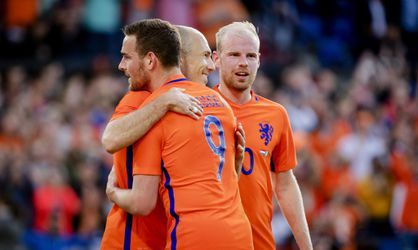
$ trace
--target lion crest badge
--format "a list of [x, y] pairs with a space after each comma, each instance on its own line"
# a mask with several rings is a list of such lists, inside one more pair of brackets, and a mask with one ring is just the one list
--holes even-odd
[[274, 130], [274, 129], [270, 124], [266, 123], [259, 123], [260, 129], [259, 128], [260, 136], [260, 137], [263, 141], [264, 139], [264, 145], [267, 146], [272, 139], [273, 134]]

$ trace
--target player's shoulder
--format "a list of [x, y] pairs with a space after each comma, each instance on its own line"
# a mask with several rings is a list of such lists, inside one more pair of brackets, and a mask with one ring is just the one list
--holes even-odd
[[194, 86], [193, 84], [193, 90], [195, 91], [191, 91], [188, 93], [194, 96], [200, 101], [201, 105], [204, 109], [207, 108], [220, 108], [223, 110], [227, 109], [229, 113], [234, 117], [232, 109], [230, 105], [223, 97], [219, 92], [205, 85], [200, 84], [196, 82]]
[[208, 87], [207, 86], [200, 83], [195, 82], [191, 81], [184, 81], [184, 84], [188, 87], [195, 90], [204, 92], [208, 92], [212, 93], [214, 91]]
[[136, 106], [141, 104], [144, 100], [150, 96], [150, 92], [144, 91], [128, 91], [122, 98], [119, 103], [121, 104], [128, 105]]
[[284, 114], [287, 114], [287, 112], [284, 106], [281, 104], [277, 102], [271, 100], [259, 95], [255, 94], [254, 93], [254, 98], [257, 105], [264, 106], [262, 107], [277, 111]]
[[191, 82], [189, 81], [188, 83], [190, 87], [189, 91], [195, 93], [193, 94], [198, 94], [204, 96], [214, 96], [218, 97], [218, 99], [225, 103], [227, 103], [222, 97], [222, 95], [217, 91], [205, 85], [199, 84], [200, 83]]

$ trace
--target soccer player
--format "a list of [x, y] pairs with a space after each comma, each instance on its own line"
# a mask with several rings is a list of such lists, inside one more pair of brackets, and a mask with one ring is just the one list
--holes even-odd
[[[126, 147], [141, 137], [164, 113], [150, 114], [152, 110], [157, 109], [165, 110], [164, 107], [158, 107], [158, 102], [154, 109], [146, 107], [159, 101], [160, 97], [155, 100], [141, 109], [137, 110], [149, 93], [144, 91], [129, 91], [119, 103], [111, 120], [105, 131], [103, 137], [111, 138], [111, 146], [109, 139], [103, 140], [104, 147], [116, 152], [114, 156], [115, 165], [108, 177], [108, 185], [123, 188], [127, 188], [127, 169], [133, 169], [126, 165]], [[182, 26], [177, 26], [181, 39], [181, 71], [191, 80], [206, 85], [208, 80], [208, 74], [214, 70], [214, 66], [211, 56], [211, 52], [205, 37], [198, 31], [190, 27]], [[150, 223], [153, 234], [148, 236], [142, 229], [140, 234], [136, 231], [137, 227], [133, 227], [135, 234], [139, 234], [139, 238], [144, 240], [139, 243], [143, 247], [147, 238], [155, 239], [148, 244], [148, 246], [158, 250], [160, 245], [165, 246], [165, 224], [165, 215], [161, 216], [149, 216], [157, 221], [139, 219], [143, 221], [141, 228], [147, 228], [146, 223]], [[114, 205], [110, 213], [109, 218], [115, 218], [111, 221], [108, 221], [105, 236], [101, 246], [111, 245], [106, 241], [111, 240], [122, 247], [123, 242], [114, 237], [107, 237], [107, 235], [116, 235], [115, 229], [124, 234], [126, 212]], [[241, 166], [243, 158], [244, 146], [244, 132], [240, 124], [236, 133], [237, 146], [236, 159], [236, 167]], [[176, 87], [167, 92], [169, 94], [174, 90], [174, 97], [166, 96], [167, 100], [178, 101], [177, 107], [188, 103], [188, 95], [180, 92]], [[116, 119], [129, 113], [133, 112], [124, 119]], [[157, 203], [156, 211], [161, 210], [161, 203]], [[120, 214], [119, 218], [111, 214], [116, 212]], [[137, 244], [131, 243], [132, 249]], [[149, 119], [141, 123], [141, 119]], [[201, 115], [200, 109], [196, 115]], [[119, 173], [116, 177], [115, 169]], [[114, 230], [109, 230], [110, 225]]]
[[[128, 55], [130, 50], [138, 53], [140, 69], [138, 73], [138, 82], [145, 83], [148, 90], [154, 92], [147, 100], [153, 100], [173, 87], [184, 88], [186, 92], [199, 99], [205, 114], [201, 119], [197, 120], [173, 113], [168, 113], [138, 142], [133, 147], [133, 180], [132, 189], [113, 188], [108, 194], [109, 198], [127, 211], [134, 214], [147, 215], [155, 208], [159, 189], [168, 219], [167, 248], [194, 249], [210, 248], [215, 249], [227, 248], [242, 249], [252, 249], [252, 239], [250, 226], [242, 207], [238, 190], [237, 179], [234, 164], [235, 156], [234, 133], [236, 125], [231, 109], [217, 93], [199, 84], [187, 81], [181, 73], [178, 65], [179, 57], [179, 43], [177, 33], [173, 27], [166, 22], [154, 19], [141, 21], [126, 27], [123, 47]], [[122, 68], [127, 72], [128, 65], [123, 66], [125, 57], [121, 61]]]
[[[104, 146], [110, 153], [114, 153], [114, 166], [109, 177], [109, 185], [114, 185], [124, 188], [131, 188], [132, 182], [132, 149], [131, 144], [141, 137], [169, 110], [188, 115], [197, 120], [202, 111], [199, 103], [195, 98], [183, 93], [181, 89], [173, 88], [142, 108], [138, 109], [150, 93], [143, 90], [141, 85], [134, 85], [139, 65], [135, 66], [135, 61], [129, 69], [124, 69], [124, 64], [119, 66], [131, 79], [130, 90], [121, 100], [104, 132], [102, 141]], [[165, 247], [166, 228], [165, 230], [166, 217], [161, 203], [157, 204], [155, 212], [145, 217], [134, 217], [114, 204], [109, 213], [102, 242], [101, 249], [138, 249], [161, 249]], [[191, 78], [203, 84], [207, 84], [207, 75], [214, 70], [214, 65], [207, 50], [202, 48], [202, 43], [198, 46], [193, 46], [194, 49], [182, 50], [182, 61], [192, 61], [199, 59], [198, 68], [188, 69], [187, 72]], [[183, 31], [184, 39], [182, 40], [191, 42], [189, 32]], [[135, 54], [127, 55], [122, 48], [122, 53], [131, 60], [135, 58]]]
[[240, 192], [244, 209], [251, 223], [255, 249], [275, 249], [275, 244], [272, 233], [271, 223], [273, 210], [272, 203], [273, 191], [277, 197], [280, 206], [292, 230], [300, 249], [312, 249], [310, 237], [303, 206], [300, 190], [292, 170], [297, 164], [292, 132], [287, 113], [283, 106], [255, 94], [251, 89], [253, 83], [260, 64], [259, 55], [260, 41], [254, 26], [248, 22], [235, 22], [221, 28], [216, 35], [216, 44], [217, 48], [214, 55], [215, 66], [219, 69], [220, 83], [216, 88], [231, 106], [238, 121], [242, 123], [246, 136], [246, 143], [244, 164], [239, 182]]

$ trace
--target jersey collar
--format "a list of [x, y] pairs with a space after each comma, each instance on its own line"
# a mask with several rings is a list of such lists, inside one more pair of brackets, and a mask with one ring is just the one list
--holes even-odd
[[189, 80], [182, 74], [177, 74], [172, 76], [171, 76], [166, 80], [168, 81], [164, 82], [163, 86], [166, 85], [177, 82]]
[[228, 103], [232, 106], [241, 107], [254, 102], [258, 102], [259, 100], [258, 96], [256, 95], [252, 89], [250, 90], [251, 98], [249, 101], [243, 104], [238, 104], [233, 102], [222, 94], [219, 90], [219, 84], [214, 87], [214, 88], [224, 99], [228, 101]]

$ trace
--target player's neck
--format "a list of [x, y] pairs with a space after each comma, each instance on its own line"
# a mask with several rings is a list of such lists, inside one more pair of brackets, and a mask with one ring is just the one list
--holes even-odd
[[251, 99], [251, 88], [249, 88], [245, 90], [238, 90], [230, 88], [229, 88], [224, 84], [221, 83], [219, 86], [219, 91], [230, 101], [236, 104], [244, 104], [250, 101]]
[[161, 87], [171, 76], [176, 75], [182, 74], [179, 67], [174, 67], [167, 69], [163, 69], [159, 72], [157, 72], [151, 76], [151, 83], [149, 91], [153, 92], [157, 89]]

